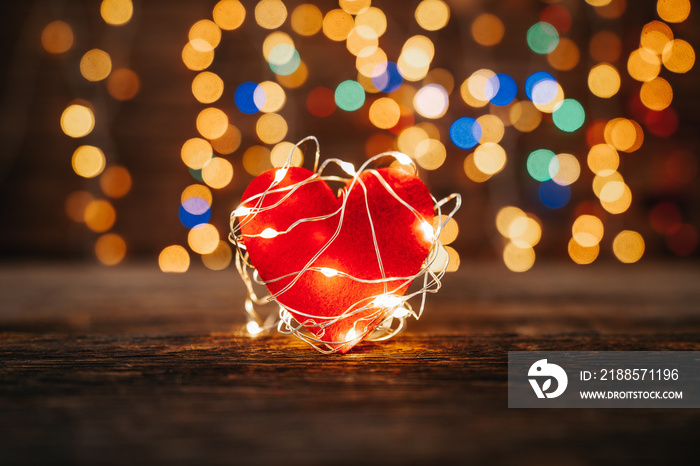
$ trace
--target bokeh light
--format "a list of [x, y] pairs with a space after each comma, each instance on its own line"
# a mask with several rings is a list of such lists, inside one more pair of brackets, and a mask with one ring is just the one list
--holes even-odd
[[192, 169], [197, 170], [201, 169], [213, 156], [213, 150], [211, 144], [206, 140], [199, 138], [191, 138], [184, 143], [181, 149], [181, 158], [185, 165]]
[[109, 54], [99, 49], [92, 49], [84, 54], [80, 62], [80, 70], [83, 77], [89, 81], [100, 81], [106, 78], [110, 74], [112, 67], [111, 58]]
[[114, 26], [119, 26], [128, 23], [132, 17], [133, 13], [133, 5], [131, 0], [103, 0], [100, 7], [100, 13], [104, 21], [108, 24]]
[[322, 23], [322, 29], [325, 36], [331, 40], [336, 41], [342, 41], [346, 40], [350, 32], [355, 25], [352, 16], [340, 8], [329, 11], [325, 16]]
[[392, 99], [387, 97], [383, 97], [374, 101], [369, 108], [369, 119], [372, 124], [381, 129], [388, 129], [394, 126], [398, 123], [400, 116], [400, 109], [398, 103]]
[[291, 25], [293, 30], [298, 34], [305, 36], [312, 36], [316, 34], [321, 30], [323, 23], [323, 15], [320, 9], [316, 6], [312, 4], [303, 4], [296, 7], [293, 11], [291, 17]]
[[188, 234], [188, 244], [193, 251], [199, 254], [209, 254], [215, 251], [220, 241], [220, 237], [217, 229], [212, 224], [206, 223], [193, 227]]
[[426, 118], [435, 119], [441, 118], [447, 111], [449, 103], [449, 97], [447, 92], [444, 87], [437, 84], [429, 84], [419, 89], [414, 98], [413, 105], [416, 111], [422, 116]]
[[200, 20], [192, 25], [189, 31], [189, 41], [193, 48], [201, 52], [206, 52], [214, 50], [220, 42], [221, 38], [221, 30], [215, 23], [209, 20]]
[[470, 149], [477, 145], [482, 135], [481, 125], [474, 119], [470, 117], [461, 117], [450, 125], [450, 138], [457, 147], [464, 149]]
[[489, 142], [489, 143], [480, 144], [474, 151], [474, 162], [478, 169], [485, 174], [489, 175], [493, 175], [501, 171], [505, 166], [507, 158], [505, 150], [498, 144]]
[[261, 0], [256, 4], [254, 12], [256, 22], [261, 27], [267, 29], [275, 29], [281, 26], [285, 21], [287, 17], [287, 10], [284, 4], [281, 0]]
[[158, 261], [160, 270], [165, 273], [184, 273], [189, 269], [190, 261], [189, 254], [185, 248], [179, 245], [172, 245], [163, 249], [159, 255]]
[[72, 166], [75, 173], [84, 178], [92, 178], [98, 176], [104, 170], [106, 163], [104, 153], [98, 147], [87, 145], [83, 145], [76, 149], [72, 157]]
[[673, 91], [671, 85], [664, 78], [658, 77], [646, 82], [644, 82], [640, 90], [640, 99], [645, 106], [651, 110], [660, 111], [666, 108], [671, 104], [673, 97]]
[[450, 17], [450, 8], [446, 3], [440, 0], [422, 0], [417, 7], [415, 11], [415, 18], [418, 24], [424, 29], [428, 31], [435, 31], [443, 28], [447, 23]]
[[221, 189], [229, 185], [233, 177], [233, 166], [229, 161], [221, 157], [214, 157], [207, 162], [202, 168], [201, 175], [204, 182], [209, 186], [216, 189]]
[[201, 103], [208, 104], [217, 101], [223, 93], [224, 89], [224, 82], [217, 74], [207, 71], [199, 73], [193, 80], [192, 85], [192, 92], [195, 98]]
[[283, 140], [287, 133], [288, 127], [286, 120], [280, 115], [276, 113], [269, 113], [261, 116], [256, 123], [256, 133], [258, 137], [263, 143], [270, 144], [275, 144]]
[[608, 63], [601, 63], [591, 68], [588, 77], [588, 86], [591, 92], [595, 95], [602, 98], [609, 98], [615, 95], [620, 90], [621, 80], [619, 73], [615, 67]]
[[351, 80], [346, 80], [338, 85], [335, 91], [335, 102], [338, 107], [339, 108], [346, 111], [355, 111], [363, 106], [365, 99], [365, 92], [361, 85], [357, 81]]
[[627, 263], [633, 263], [639, 261], [643, 256], [645, 249], [645, 244], [642, 236], [638, 232], [627, 230], [622, 230], [615, 238], [613, 242], [613, 251], [616, 257], [620, 262]]
[[223, 270], [227, 268], [231, 262], [233, 256], [231, 248], [229, 244], [223, 241], [219, 241], [218, 245], [214, 251], [210, 253], [201, 255], [202, 261], [207, 268], [214, 271]]
[[657, 5], [657, 11], [660, 17], [665, 21], [673, 23], [677, 23], [685, 21], [690, 14], [691, 6], [690, 0], [658, 0]]
[[471, 32], [472, 36], [477, 43], [483, 46], [493, 46], [501, 42], [505, 33], [505, 27], [502, 21], [495, 15], [488, 13], [483, 13], [474, 20], [471, 26]]
[[241, 132], [236, 126], [229, 124], [225, 132], [221, 137], [211, 140], [210, 143], [213, 149], [220, 154], [225, 155], [231, 154], [238, 149], [241, 144], [242, 138]]
[[544, 22], [538, 22], [529, 28], [527, 32], [527, 41], [528, 45], [532, 51], [538, 54], [548, 54], [555, 50], [559, 42], [559, 35], [555, 27], [548, 23]]
[[224, 134], [228, 128], [228, 118], [222, 110], [213, 107], [209, 107], [202, 110], [197, 117], [196, 122], [196, 126], [199, 133], [206, 139], [216, 139], [224, 135]]
[[225, 30], [234, 30], [240, 27], [243, 23], [246, 16], [246, 12], [245, 8], [239, 0], [221, 0], [213, 8], [212, 14], [214, 21], [219, 28]]
[[693, 47], [687, 42], [681, 39], [676, 39], [665, 43], [662, 53], [662, 61], [664, 66], [670, 71], [676, 73], [686, 73], [694, 66], [695, 60], [695, 53]]
[[585, 111], [582, 105], [575, 99], [565, 99], [556, 106], [552, 115], [554, 124], [561, 130], [567, 132], [573, 132], [579, 129], [583, 124], [585, 120]]
[[121, 263], [126, 254], [127, 248], [126, 242], [124, 240], [120, 235], [113, 233], [107, 233], [98, 238], [95, 244], [95, 254], [99, 262], [104, 265], [111, 266]]
[[114, 224], [116, 220], [116, 212], [112, 204], [105, 200], [96, 199], [89, 202], [85, 207], [83, 221], [90, 230], [100, 233], [109, 230]]
[[132, 184], [132, 178], [130, 173], [125, 167], [118, 165], [112, 165], [105, 169], [102, 173], [99, 180], [101, 191], [107, 196], [113, 198], [120, 198], [125, 196], [130, 191]]
[[60, 120], [61, 128], [66, 135], [74, 138], [78, 138], [86, 136], [93, 130], [95, 123], [95, 119], [92, 110], [87, 106], [79, 104], [71, 104], [63, 112]]
[[73, 31], [70, 25], [62, 21], [53, 21], [45, 26], [41, 35], [41, 42], [44, 49], [48, 52], [54, 54], [61, 54], [70, 50], [74, 42], [74, 36]]
[[122, 101], [130, 100], [138, 94], [140, 87], [140, 80], [138, 76], [133, 70], [126, 68], [120, 68], [112, 71], [109, 75], [106, 83], [108, 92], [114, 99]]
[[494, 105], [501, 107], [509, 105], [514, 100], [517, 93], [517, 86], [514, 79], [507, 74], [499, 73], [489, 79], [485, 86], [485, 94], [488, 100]]

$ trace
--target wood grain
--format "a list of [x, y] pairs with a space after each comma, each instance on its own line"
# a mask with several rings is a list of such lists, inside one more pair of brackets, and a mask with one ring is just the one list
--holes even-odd
[[652, 464], [684, 463], [695, 450], [700, 418], [696, 410], [520, 410], [507, 408], [507, 350], [700, 350], [697, 268], [656, 265], [631, 269], [615, 283], [604, 284], [619, 275], [617, 267], [607, 266], [591, 271], [547, 265], [529, 275], [513, 276], [492, 265], [450, 276], [442, 295], [432, 296], [423, 321], [409, 324], [409, 332], [385, 343], [365, 343], [347, 355], [322, 356], [296, 340], [278, 335], [248, 339], [235, 331], [243, 322], [233, 299], [241, 296], [233, 276], [196, 270], [183, 276], [166, 276], [146, 265], [114, 269], [53, 265], [0, 267], [0, 288], [5, 304], [0, 316], [0, 463], [141, 464], [293, 464], [350, 463], [427, 464], [474, 462], [478, 464], [602, 464], [635, 461]]

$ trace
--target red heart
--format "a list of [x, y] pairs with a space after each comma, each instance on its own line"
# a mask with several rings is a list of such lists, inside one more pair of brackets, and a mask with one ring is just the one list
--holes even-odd
[[[344, 353], [362, 339], [386, 317], [376, 308], [362, 310], [324, 326], [347, 311], [368, 306], [376, 297], [387, 293], [402, 296], [410, 285], [411, 279], [394, 280], [384, 283], [359, 282], [342, 274], [366, 280], [381, 280], [382, 276], [377, 251], [380, 256], [385, 278], [412, 277], [420, 271], [429, 253], [432, 241], [426, 234], [426, 226], [433, 223], [433, 201], [427, 188], [418, 177], [398, 168], [384, 168], [361, 172], [355, 181], [349, 180], [337, 198], [326, 183], [308, 169], [293, 167], [284, 172], [276, 169], [267, 171], [253, 180], [244, 193], [242, 206], [250, 208], [263, 208], [241, 219], [242, 241], [247, 249], [250, 261], [265, 282], [289, 275], [293, 275], [266, 284], [272, 294], [285, 290], [276, 299], [289, 308], [293, 316], [318, 338]], [[268, 192], [262, 197], [256, 196], [268, 190], [288, 187], [307, 180], [295, 190], [289, 188], [280, 192]], [[306, 267], [332, 238], [327, 248], [310, 264], [313, 268], [295, 276]], [[416, 211], [411, 210], [388, 191], [382, 180], [401, 199]], [[319, 220], [300, 223], [287, 231], [297, 220], [315, 218]], [[283, 174], [284, 178], [275, 185], [275, 177]], [[342, 225], [335, 238], [336, 231], [342, 216]], [[321, 317], [310, 321], [308, 315]], [[346, 208], [341, 213], [344, 199]], [[295, 279], [295, 284], [286, 288]]]

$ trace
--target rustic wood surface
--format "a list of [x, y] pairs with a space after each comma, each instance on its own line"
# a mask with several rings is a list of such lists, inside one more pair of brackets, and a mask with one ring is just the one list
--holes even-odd
[[163, 275], [152, 265], [130, 265], [111, 269], [80, 265], [10, 264], [0, 265], [0, 464], [162, 464], [356, 464], [360, 463], [421, 464], [625, 464], [633, 460], [643, 464], [684, 463], [696, 454], [700, 415], [696, 409], [616, 409], [520, 410], [507, 408], [507, 350], [700, 350], [700, 265], [673, 264], [574, 266], [566, 264], [538, 264], [532, 272], [520, 275], [506, 272], [500, 265], [476, 264], [448, 277], [439, 295], [431, 296], [422, 321], [409, 323], [409, 331], [386, 343], [365, 343], [347, 355], [322, 356], [293, 338], [274, 335], [253, 339], [240, 335], [242, 291], [234, 274], [195, 269], [183, 275]]

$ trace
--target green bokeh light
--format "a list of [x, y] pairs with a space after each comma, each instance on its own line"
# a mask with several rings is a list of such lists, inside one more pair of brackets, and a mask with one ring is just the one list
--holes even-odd
[[559, 42], [559, 35], [555, 27], [548, 23], [544, 22], [539, 22], [530, 27], [527, 33], [527, 41], [528, 45], [533, 52], [540, 54], [547, 54], [555, 50]]
[[573, 132], [579, 129], [583, 124], [585, 120], [585, 111], [582, 105], [575, 99], [565, 99], [555, 106], [552, 116], [554, 124], [562, 131], [569, 132]]
[[555, 174], [558, 170], [558, 159], [555, 154], [555, 153], [547, 149], [538, 149], [529, 154], [526, 164], [529, 175], [534, 179], [541, 182], [551, 179], [550, 170], [555, 167], [550, 167], [551, 164], [556, 164]]
[[346, 80], [338, 85], [335, 91], [335, 101], [338, 107], [346, 111], [355, 111], [363, 106], [365, 99], [365, 92], [362, 86], [357, 81], [351, 80]]

